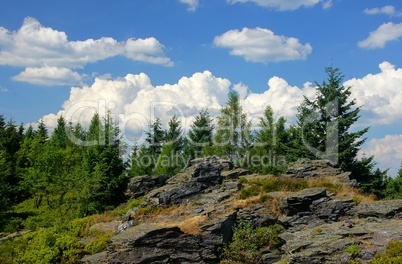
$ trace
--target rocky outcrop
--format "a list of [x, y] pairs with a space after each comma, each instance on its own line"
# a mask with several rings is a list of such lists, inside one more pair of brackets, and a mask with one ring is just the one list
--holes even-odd
[[[274, 249], [268, 247], [261, 249], [262, 263], [274, 263], [278, 261], [289, 263], [347, 263], [352, 259], [361, 263], [368, 263], [378, 251], [382, 253], [390, 240], [402, 240], [402, 200], [380, 201], [360, 203], [349, 197], [338, 198], [324, 188], [309, 188], [295, 193], [274, 192], [266, 194], [268, 198], [252, 200], [244, 206], [234, 205], [242, 186], [238, 177], [246, 174], [248, 179], [265, 177], [260, 175], [249, 175], [250, 172], [234, 167], [231, 162], [213, 157], [191, 161], [191, 167], [168, 179], [145, 176], [132, 180], [129, 187], [134, 197], [144, 192], [144, 203], [128, 213], [128, 221], [114, 226], [120, 232], [113, 237], [107, 251], [83, 258], [84, 263], [219, 263], [223, 247], [232, 240], [232, 228], [238, 221], [249, 222], [255, 227], [266, 227], [276, 224], [281, 225], [284, 231], [279, 238], [284, 242]], [[301, 179], [313, 177], [331, 177], [344, 186], [355, 186], [355, 182], [350, 179], [350, 174], [333, 167], [326, 161], [300, 160], [289, 168], [288, 173], [281, 177], [288, 177]], [[131, 218], [140, 207], [158, 207], [163, 208], [172, 206], [179, 209], [168, 214], [138, 220]], [[347, 252], [350, 246], [356, 246], [360, 249], [353, 255]]]
[[220, 159], [216, 157], [206, 157], [208, 158], [194, 160], [191, 162], [192, 166], [185, 171], [174, 176], [168, 180], [166, 185], [148, 193], [146, 197], [149, 203], [160, 205], [180, 204], [190, 199], [206, 190], [211, 191], [217, 188], [222, 183], [224, 179], [221, 173], [224, 170], [229, 170], [234, 168], [233, 164], [229, 161]]
[[286, 172], [286, 176], [292, 178], [298, 178], [305, 179], [313, 177], [327, 177], [329, 176], [335, 179], [340, 183], [345, 185], [349, 187], [358, 187], [359, 185], [357, 181], [353, 177], [352, 172], [344, 172], [339, 168], [334, 167], [328, 160], [316, 160], [304, 159], [300, 159], [295, 162], [290, 164]]
[[280, 219], [285, 226], [291, 230], [296, 231], [308, 227], [315, 227], [325, 223], [329, 223], [337, 221], [342, 217], [352, 217], [355, 213], [355, 203], [351, 198], [341, 199], [333, 199], [327, 196], [327, 192], [325, 188], [313, 188], [309, 189], [306, 189], [283, 198], [280, 204], [280, 208], [283, 214], [283, 215]]

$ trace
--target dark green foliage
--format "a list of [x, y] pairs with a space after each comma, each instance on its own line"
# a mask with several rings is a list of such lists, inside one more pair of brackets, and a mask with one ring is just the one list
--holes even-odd
[[396, 177], [394, 178], [387, 178], [386, 182], [386, 186], [385, 195], [387, 199], [402, 199], [402, 163], [400, 168]]
[[[354, 171], [357, 161], [357, 154], [365, 140], [361, 137], [369, 130], [367, 128], [354, 132], [350, 131], [351, 126], [356, 123], [360, 116], [360, 107], [356, 107], [356, 100], [350, 100], [351, 91], [351, 87], [342, 86], [343, 76], [338, 68], [330, 66], [325, 69], [328, 79], [321, 84], [316, 83], [317, 87], [316, 99], [312, 101], [306, 98], [302, 104], [298, 109], [298, 121], [297, 128], [299, 131], [295, 135], [297, 139], [300, 150], [298, 154], [306, 154], [309, 152], [322, 159], [328, 159], [335, 164], [338, 164], [344, 171]], [[306, 156], [311, 158], [311, 155]]]
[[379, 198], [384, 198], [386, 190], [386, 179], [388, 170], [382, 171], [376, 167], [376, 163], [373, 161], [374, 157], [372, 156], [368, 158], [364, 157], [360, 160], [355, 162], [353, 173], [353, 177], [361, 184], [361, 188], [364, 192], [369, 193], [375, 194]]
[[148, 146], [149, 152], [153, 157], [157, 156], [161, 152], [163, 144], [164, 143], [166, 138], [166, 134], [164, 130], [162, 128], [161, 122], [159, 118], [157, 118], [154, 122], [149, 125], [150, 129], [150, 131], [146, 132], [147, 136], [146, 141], [149, 145]]
[[286, 120], [282, 117], [276, 122], [274, 120], [274, 113], [271, 107], [267, 106], [262, 117], [260, 119], [260, 125], [255, 137], [254, 147], [251, 152], [253, 157], [248, 161], [250, 162], [249, 167], [254, 171], [261, 173], [278, 175], [282, 173], [286, 170], [286, 156], [287, 152], [285, 147], [288, 143], [289, 139], [288, 133], [285, 127]]
[[239, 96], [235, 91], [231, 91], [226, 106], [222, 108], [221, 113], [218, 119], [217, 124], [216, 133], [214, 141], [214, 150], [215, 154], [222, 157], [226, 157], [236, 162], [243, 158], [251, 148], [252, 143], [251, 130], [250, 132], [251, 123], [248, 119], [241, 106]]
[[181, 170], [186, 166], [186, 162], [183, 158], [183, 145], [184, 143], [182, 134], [183, 132], [178, 118], [179, 117], [175, 116], [169, 121], [168, 126], [169, 126], [167, 132], [166, 131], [165, 143], [162, 148], [160, 155], [158, 157], [157, 162], [154, 173], [156, 175], [165, 175], [172, 176], [177, 173]]
[[250, 187], [244, 188], [241, 191], [239, 198], [242, 199], [247, 199], [247, 198], [259, 195], [262, 191], [260, 186], [256, 185], [251, 185]]
[[19, 186], [21, 179], [20, 175], [18, 173], [17, 156], [23, 136], [23, 129], [21, 126], [17, 127], [12, 120], [6, 123], [6, 121], [2, 115], [0, 115], [0, 214], [8, 209], [13, 205], [23, 200], [24, 196], [23, 192], [20, 190]]
[[213, 132], [214, 126], [212, 123], [213, 121], [207, 109], [201, 110], [191, 126], [191, 128], [188, 133], [188, 140], [187, 145], [188, 147], [187, 152], [191, 159], [198, 157], [200, 157], [203, 149], [207, 148], [212, 146]]
[[281, 244], [281, 240], [278, 236], [282, 231], [282, 227], [277, 224], [267, 227], [254, 228], [249, 222], [239, 222], [233, 229], [233, 237], [232, 241], [225, 249], [223, 255], [223, 261], [220, 263], [244, 263], [255, 264], [262, 263], [261, 249], [273, 249], [278, 248]]
[[142, 145], [139, 149], [138, 146], [134, 146], [132, 152], [130, 159], [130, 168], [127, 174], [131, 177], [136, 176], [147, 175], [151, 175], [155, 164], [154, 158], [155, 157], [150, 154], [148, 149], [146, 146]]

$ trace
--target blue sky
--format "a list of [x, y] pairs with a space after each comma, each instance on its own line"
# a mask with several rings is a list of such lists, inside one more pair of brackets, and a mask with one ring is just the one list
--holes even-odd
[[233, 89], [240, 93], [244, 109], [255, 122], [267, 105], [271, 105], [277, 114], [285, 116], [291, 125], [298, 106], [304, 96], [314, 96], [314, 82], [322, 82], [325, 78], [324, 68], [331, 64], [340, 68], [345, 76], [345, 84], [352, 86], [352, 95], [362, 107], [362, 116], [357, 127], [371, 126], [364, 152], [368, 155], [375, 155], [380, 168], [391, 168], [390, 173], [394, 175], [402, 160], [402, 3], [396, 0], [375, 1], [307, 0], [131, 0], [107, 1], [103, 0], [35, 1], [0, 0], [0, 113], [18, 123], [35, 123], [42, 118], [51, 130], [58, 115], [71, 116], [72, 121], [88, 122], [96, 107], [108, 106], [121, 119], [128, 141], [134, 141], [155, 112], [165, 122], [174, 114], [182, 115], [183, 125], [187, 127], [200, 108], [208, 107], [214, 116], [226, 101], [228, 90]]

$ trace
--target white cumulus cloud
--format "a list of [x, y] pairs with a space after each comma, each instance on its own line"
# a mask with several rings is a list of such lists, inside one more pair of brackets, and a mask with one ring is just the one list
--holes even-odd
[[[180, 78], [177, 83], [154, 86], [150, 78], [145, 73], [135, 74], [129, 74], [124, 77], [111, 79], [107, 76], [97, 79], [90, 85], [83, 85], [71, 88], [70, 95], [63, 105], [58, 113], [52, 113], [43, 117], [44, 123], [51, 128], [56, 126], [58, 117], [62, 115], [69, 121], [87, 126], [96, 111], [103, 115], [109, 108], [118, 121], [128, 143], [142, 143], [144, 131], [148, 131], [148, 124], [159, 117], [164, 125], [175, 115], [179, 116], [184, 128], [188, 129], [200, 109], [208, 108], [212, 117], [217, 117], [220, 113], [221, 108], [226, 104], [228, 92], [232, 89], [239, 93], [244, 112], [251, 118], [253, 125], [257, 124], [265, 109], [269, 104], [273, 109], [276, 117], [283, 116], [287, 119], [289, 124], [294, 124], [296, 120], [297, 108], [303, 101], [304, 96], [314, 100], [316, 90], [311, 82], [307, 82], [301, 87], [289, 84], [285, 79], [275, 76], [269, 78], [266, 89], [259, 93], [252, 92], [247, 85], [241, 83], [233, 84], [228, 79], [214, 76], [209, 70]], [[359, 123], [365, 122], [372, 126], [383, 126], [402, 121], [402, 90], [400, 85], [402, 81], [402, 69], [397, 68], [388, 62], [382, 62], [380, 66], [380, 72], [348, 80], [343, 85], [351, 87], [352, 94], [350, 98], [356, 98], [357, 105], [362, 107], [362, 117]], [[382, 168], [387, 168], [392, 166], [381, 163], [381, 153], [397, 153], [385, 148], [385, 141], [377, 140], [372, 140], [364, 150], [369, 155], [374, 154]], [[383, 160], [388, 160], [395, 170], [395, 164], [401, 162], [399, 138], [393, 136], [395, 144], [387, 143], [390, 148], [394, 147], [398, 154], [394, 157], [390, 154]], [[387, 137], [388, 142], [393, 142]]]
[[396, 176], [398, 168], [399, 168], [402, 161], [402, 134], [398, 135], [386, 135], [385, 137], [377, 139], [372, 139], [367, 143], [362, 151], [368, 156], [374, 155], [376, 161], [381, 169], [390, 169], [389, 174], [392, 176]]
[[288, 120], [288, 123], [294, 123], [297, 111], [297, 107], [301, 104], [305, 96], [311, 99], [313, 99], [315, 95], [315, 88], [311, 86], [311, 83], [306, 83], [303, 88], [289, 85], [285, 79], [275, 76], [270, 78], [267, 84], [267, 90], [261, 93], [250, 93], [242, 102], [244, 110], [253, 120], [253, 124], [258, 124], [259, 118], [262, 116], [265, 109], [268, 105], [271, 106], [277, 118], [278, 117], [283, 116]]
[[398, 16], [402, 15], [402, 13], [396, 10], [394, 6], [388, 5], [381, 7], [370, 8], [370, 9], [368, 8], [364, 10], [364, 13], [370, 15], [383, 14], [391, 16]]
[[[172, 62], [164, 53], [164, 46], [156, 39], [152, 37], [143, 39], [135, 39], [131, 38], [125, 41], [120, 42], [110, 37], [103, 37], [99, 39], [90, 39], [79, 41], [69, 41], [66, 33], [41, 25], [39, 21], [29, 17], [25, 19], [21, 28], [16, 31], [10, 31], [3, 27], [0, 27], [0, 65], [8, 65], [26, 68], [26, 70], [14, 78], [24, 81], [30, 82], [29, 78], [22, 78], [28, 74], [32, 74], [35, 70], [37, 78], [42, 73], [49, 71], [50, 67], [57, 67], [59, 73], [68, 69], [83, 68], [85, 65], [116, 56], [124, 56], [133, 60], [167, 66], [171, 66]], [[53, 85], [56, 82], [51, 77], [49, 85]], [[34, 83], [41, 83], [36, 78]], [[62, 79], [60, 83], [65, 83]], [[45, 78], [42, 82], [46, 82]]]
[[[274, 10], [282, 11], [295, 10], [301, 7], [311, 7], [323, 1], [321, 0], [293, 0], [289, 1], [279, 0], [227, 0], [228, 3], [232, 4], [241, 3], [252, 2], [262, 7], [276, 9]], [[325, 1], [324, 4], [324, 8], [328, 8], [332, 5], [332, 1]]]
[[252, 29], [244, 27], [241, 31], [237, 30], [230, 30], [219, 36], [215, 36], [214, 43], [216, 46], [230, 49], [230, 54], [244, 57], [246, 61], [267, 63], [268, 62], [276, 62], [290, 60], [304, 59], [312, 52], [312, 48], [310, 44], [301, 44], [297, 38], [276, 35], [271, 30], [257, 27], [257, 28]]
[[391, 22], [387, 22], [389, 23], [385, 23], [380, 26], [374, 31], [370, 32], [369, 37], [357, 43], [360, 48], [369, 49], [383, 48], [388, 42], [396, 40], [402, 37], [402, 23], [396, 24], [395, 24]]
[[187, 10], [192, 12], [196, 11], [196, 10], [199, 6], [199, 0], [180, 0], [180, 2], [187, 5], [188, 6]]
[[122, 78], [106, 79], [97, 78], [91, 86], [75, 87], [71, 88], [69, 99], [63, 105], [61, 110], [56, 114], [50, 114], [43, 117], [45, 124], [51, 128], [55, 127], [57, 118], [62, 115], [74, 123], [79, 123], [87, 126], [95, 112], [104, 113], [109, 108], [119, 121], [123, 132], [127, 135], [138, 135], [147, 130], [148, 123], [153, 121], [157, 117], [161, 119], [164, 125], [175, 115], [181, 117], [183, 127], [189, 127], [192, 118], [197, 115], [199, 110], [208, 108], [212, 116], [216, 116], [226, 101], [231, 83], [228, 79], [214, 77], [210, 71], [197, 72], [190, 77], [183, 77], [175, 84], [167, 84], [159, 86], [153, 86], [149, 77], [145, 74], [129, 74]]
[[401, 87], [402, 79], [402, 69], [400, 68], [396, 69], [395, 66], [388, 62], [382, 62], [379, 66], [381, 72], [374, 74], [369, 74], [361, 78], [354, 78], [345, 82], [344, 86], [351, 86], [352, 97], [356, 99], [357, 105], [361, 105], [365, 114], [364, 118], [369, 120], [368, 121], [371, 125], [386, 124], [390, 124], [402, 121], [402, 85]]
[[49, 86], [64, 85], [81, 85], [85, 75], [81, 75], [73, 70], [66, 68], [51, 67], [47, 66], [37, 68], [35, 67], [27, 67], [24, 71], [13, 77], [13, 80], [32, 83], [32, 84]]
[[97, 78], [92, 85], [71, 88], [70, 95], [63, 105], [61, 110], [55, 114], [51, 113], [43, 117], [43, 121], [51, 129], [55, 127], [59, 116], [63, 116], [69, 121], [88, 126], [94, 113], [104, 114], [109, 108], [115, 115], [129, 143], [133, 143], [134, 137], [140, 138], [142, 133], [148, 130], [148, 124], [159, 117], [164, 125], [175, 115], [180, 117], [184, 128], [189, 128], [195, 117], [201, 109], [207, 108], [212, 117], [217, 117], [220, 113], [221, 108], [226, 104], [228, 94], [231, 88], [239, 93], [244, 112], [248, 114], [254, 125], [258, 124], [260, 118], [263, 114], [265, 108], [269, 105], [273, 108], [277, 117], [283, 116], [293, 123], [298, 106], [302, 101], [304, 95], [312, 99], [316, 90], [307, 82], [303, 88], [289, 85], [284, 79], [277, 77], [269, 78], [266, 91], [259, 93], [252, 93], [245, 84], [233, 84], [228, 79], [216, 77], [209, 71], [195, 73], [189, 77], [184, 76], [174, 84], [166, 84], [158, 86], [153, 86], [150, 78], [145, 73], [135, 74], [129, 74], [122, 78], [110, 79]]

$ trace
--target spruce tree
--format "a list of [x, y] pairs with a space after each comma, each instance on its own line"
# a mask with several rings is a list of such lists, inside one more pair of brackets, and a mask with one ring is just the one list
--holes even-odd
[[182, 138], [183, 131], [179, 120], [177, 116], [174, 116], [169, 120], [168, 125], [168, 130], [167, 130], [165, 138], [166, 144], [171, 144], [174, 154], [177, 154], [181, 152], [183, 148], [183, 136]]
[[208, 150], [212, 147], [213, 136], [213, 132], [214, 128], [213, 121], [207, 109], [201, 109], [195, 119], [191, 125], [187, 135], [184, 139], [184, 154], [189, 160], [207, 155]]
[[248, 119], [241, 106], [239, 96], [235, 91], [231, 91], [226, 106], [221, 109], [221, 114], [218, 119], [215, 139], [214, 144], [215, 153], [219, 156], [227, 157], [236, 162], [243, 158], [251, 148], [252, 141], [250, 127], [251, 129], [251, 123]]
[[149, 153], [153, 156], [156, 157], [160, 154], [162, 147], [165, 141], [166, 133], [162, 128], [161, 120], [158, 117], [154, 122], [149, 125], [150, 131], [146, 132], [147, 136], [146, 141], [148, 144]]
[[182, 135], [183, 132], [178, 117], [174, 116], [169, 120], [168, 125], [168, 130], [166, 131], [165, 142], [163, 146], [156, 165], [155, 169], [154, 174], [159, 175], [165, 175], [172, 176], [178, 172], [186, 166], [185, 158], [183, 155], [183, 143], [184, 143]]
[[269, 173], [278, 174], [284, 170], [284, 164], [281, 164], [283, 157], [285, 154], [284, 146], [288, 141], [287, 131], [285, 127], [286, 119], [282, 117], [275, 122], [274, 117], [274, 113], [271, 107], [268, 105], [264, 111], [264, 115], [260, 118], [259, 129], [256, 133], [255, 140], [255, 145], [252, 152], [255, 157], [259, 157], [253, 163], [251, 168], [256, 171], [264, 173]]
[[334, 165], [336, 164], [346, 171], [352, 171], [356, 168], [357, 154], [365, 140], [362, 136], [368, 131], [368, 127], [351, 133], [351, 126], [358, 121], [361, 108], [357, 107], [354, 99], [350, 100], [351, 88], [343, 86], [343, 76], [338, 68], [330, 66], [325, 69], [328, 79], [321, 84], [316, 83], [317, 88], [316, 93], [316, 98], [312, 101], [305, 97], [304, 101], [298, 109], [298, 128], [300, 132], [297, 136], [301, 138], [302, 145], [299, 146], [304, 149], [298, 152], [305, 154], [309, 152], [313, 154], [318, 158], [330, 160]]

